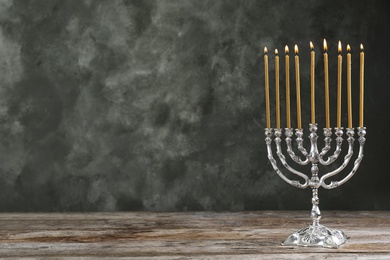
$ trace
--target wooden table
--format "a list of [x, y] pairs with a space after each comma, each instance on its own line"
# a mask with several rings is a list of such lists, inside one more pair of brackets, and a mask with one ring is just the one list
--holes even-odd
[[351, 238], [338, 249], [281, 246], [281, 242], [292, 232], [310, 222], [309, 212], [283, 211], [261, 211], [257, 212], [216, 213], [212, 212], [162, 213], [142, 212], [60, 214], [56, 213], [38, 214], [16, 214], [6, 213], [0, 214], [0, 258], [23, 257], [53, 259], [95, 259], [99, 256], [110, 258], [167, 259], [333, 259], [390, 259], [390, 212], [323, 212], [323, 219], [321, 223], [329, 227], [341, 229]]

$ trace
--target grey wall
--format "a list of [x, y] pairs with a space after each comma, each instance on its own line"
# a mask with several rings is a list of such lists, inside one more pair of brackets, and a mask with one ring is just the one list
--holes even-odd
[[[303, 119], [305, 127], [309, 121], [308, 63], [309, 59], [309, 40], [314, 42], [317, 52], [317, 93], [319, 126], [323, 128], [323, 113], [320, 48], [324, 37], [328, 40], [330, 56], [331, 88], [335, 89], [335, 64], [337, 40], [350, 43], [356, 55], [360, 42], [366, 46], [366, 125], [368, 129], [366, 156], [359, 171], [347, 184], [335, 190], [320, 192], [322, 209], [390, 210], [389, 170], [386, 164], [390, 150], [386, 133], [389, 126], [389, 50], [388, 9], [384, 1], [129, 1], [54, 0], [50, 1], [4, 0], [0, 2], [0, 211], [98, 211], [131, 210], [248, 210], [271, 209], [310, 209], [310, 190], [297, 190], [283, 182], [272, 169], [267, 158], [263, 132], [265, 124], [262, 52], [265, 45], [272, 51], [277, 47], [282, 54], [285, 44], [298, 44], [301, 50]], [[332, 126], [336, 111], [332, 106]], [[354, 72], [359, 63], [354, 59]]]

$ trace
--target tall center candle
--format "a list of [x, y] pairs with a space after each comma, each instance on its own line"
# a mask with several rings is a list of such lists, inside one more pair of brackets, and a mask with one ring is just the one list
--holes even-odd
[[341, 97], [342, 93], [341, 89], [342, 77], [342, 56], [341, 54], [342, 50], [341, 43], [339, 40], [338, 45], [338, 62], [337, 81], [337, 128], [340, 128], [341, 126]]
[[299, 65], [298, 46], [296, 45], [294, 46], [295, 52], [295, 63], [296, 81], [296, 92], [297, 118], [297, 128], [300, 129], [302, 128], [301, 119], [301, 109], [300, 90], [300, 74]]
[[276, 115], [276, 128], [280, 128], [280, 102], [279, 85], [279, 60], [278, 51], [279, 50], [275, 49], [275, 95]]
[[347, 46], [347, 96], [348, 114], [348, 128], [352, 128], [352, 107], [351, 88], [351, 51], [349, 43]]
[[311, 78], [311, 123], [314, 124], [315, 124], [315, 56], [314, 47], [312, 43], [313, 42], [310, 42], [311, 54], [311, 68], [310, 72]]
[[265, 81], [265, 94], [266, 112], [266, 127], [269, 128], [270, 128], [270, 107], [269, 90], [269, 86], [268, 67], [268, 52], [266, 46], [264, 49], [264, 67], [265, 71], [264, 75]]
[[325, 38], [324, 41], [324, 64], [324, 72], [325, 78], [324, 83], [325, 91], [325, 104], [326, 122], [326, 128], [330, 128], [330, 120], [329, 101], [329, 80], [328, 67], [328, 63], [327, 44]]
[[291, 128], [291, 124], [290, 105], [290, 80], [289, 61], [289, 49], [287, 45], [285, 47], [285, 68], [286, 86], [286, 122], [287, 128]]

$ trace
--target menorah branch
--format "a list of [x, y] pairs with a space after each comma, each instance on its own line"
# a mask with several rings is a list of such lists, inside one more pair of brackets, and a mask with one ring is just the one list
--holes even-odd
[[332, 180], [330, 184], [326, 184], [325, 181], [328, 178], [335, 175], [343, 170], [349, 162], [352, 156], [353, 152], [353, 144], [355, 139], [353, 138], [354, 134], [354, 128], [348, 128], [347, 131], [349, 145], [349, 149], [347, 155], [345, 156], [344, 163], [337, 169], [323, 176], [320, 180], [322, 187], [328, 189], [332, 189], [340, 186], [348, 181], [356, 172], [359, 167], [364, 155], [363, 151], [365, 142], [365, 138], [366, 132], [365, 127], [358, 127], [359, 143], [359, 154], [355, 160], [353, 169], [340, 181], [333, 181]]
[[331, 148], [331, 140], [332, 142], [331, 135], [331, 128], [324, 128], [324, 132], [325, 140], [324, 138], [325, 145], [321, 152], [319, 156], [319, 162], [323, 165], [329, 165], [333, 163], [339, 156], [341, 152], [341, 148], [343, 140], [342, 136], [343, 134], [343, 128], [334, 128], [335, 133], [337, 137], [336, 140], [336, 148], [333, 155], [329, 156], [327, 160], [324, 160], [324, 157]]
[[303, 137], [302, 139], [303, 133], [303, 129], [301, 128], [297, 128], [295, 134], [297, 138], [296, 137], [296, 141], [298, 145], [298, 150], [308, 159], [309, 159], [309, 155], [305, 148], [303, 146]]
[[295, 170], [287, 164], [283, 155], [281, 152], [280, 145], [280, 136], [281, 130], [277, 128], [277, 136], [275, 141], [277, 145], [277, 153], [280, 159], [281, 159], [284, 166], [293, 173], [303, 178], [306, 181], [302, 184], [297, 180], [291, 180], [284, 175], [279, 169], [277, 165], [277, 163], [273, 156], [272, 147], [272, 129], [270, 128], [266, 128], [265, 131], [266, 138], [265, 141], [266, 141], [268, 157], [271, 164], [276, 172], [283, 180], [291, 185], [302, 189], [307, 187], [308, 185], [308, 177], [304, 174]]
[[310, 162], [308, 158], [305, 158], [305, 160], [301, 160], [301, 158], [295, 154], [292, 148], [292, 143], [293, 129], [291, 128], [285, 128], [285, 137], [286, 135], [285, 141], [287, 145], [287, 152], [290, 156], [292, 160], [301, 165], [306, 165]]
[[282, 152], [281, 143], [281, 135], [282, 129], [275, 128], [275, 141], [277, 149], [277, 154], [284, 167], [291, 172], [296, 175], [304, 179], [305, 181], [305, 183], [300, 185], [302, 185], [302, 187], [307, 187], [309, 178], [308, 177], [308, 176], [292, 168], [286, 161], [286, 159]]

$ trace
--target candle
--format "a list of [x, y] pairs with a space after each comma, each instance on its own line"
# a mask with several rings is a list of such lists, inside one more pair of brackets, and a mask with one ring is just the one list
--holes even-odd
[[294, 46], [295, 52], [295, 63], [296, 81], [296, 92], [297, 118], [297, 128], [300, 129], [302, 128], [301, 123], [301, 110], [300, 91], [300, 79], [299, 62], [298, 49], [297, 45]]
[[315, 56], [314, 47], [312, 43], [313, 42], [310, 42], [311, 54], [311, 123], [314, 124], [315, 124]]
[[266, 124], [267, 128], [270, 128], [270, 108], [269, 91], [269, 87], [268, 68], [268, 52], [266, 46], [264, 49], [264, 59], [265, 79], [265, 93], [266, 111]]
[[347, 96], [348, 114], [348, 128], [352, 128], [352, 107], [351, 90], [351, 55], [350, 50], [351, 52], [350, 46], [348, 43], [347, 48]]
[[360, 54], [360, 96], [359, 123], [359, 127], [363, 127], [364, 125], [363, 121], [364, 107], [364, 51], [362, 43], [360, 46], [361, 51]]
[[324, 84], [325, 88], [325, 104], [326, 122], [326, 128], [330, 128], [330, 121], [329, 102], [329, 82], [328, 67], [328, 63], [327, 44], [325, 38], [323, 42], [324, 46], [324, 70], [325, 80]]
[[291, 124], [290, 107], [290, 81], [289, 62], [289, 49], [287, 45], [285, 47], [285, 68], [286, 86], [286, 122], [287, 128], [291, 128]]
[[275, 49], [275, 82], [276, 106], [276, 128], [280, 128], [280, 103], [279, 86], [279, 60], [278, 51], [279, 50]]
[[341, 89], [342, 77], [342, 56], [341, 54], [342, 50], [341, 43], [339, 40], [338, 45], [338, 63], [337, 82], [337, 128], [340, 128], [341, 126], [341, 97], [342, 93]]

